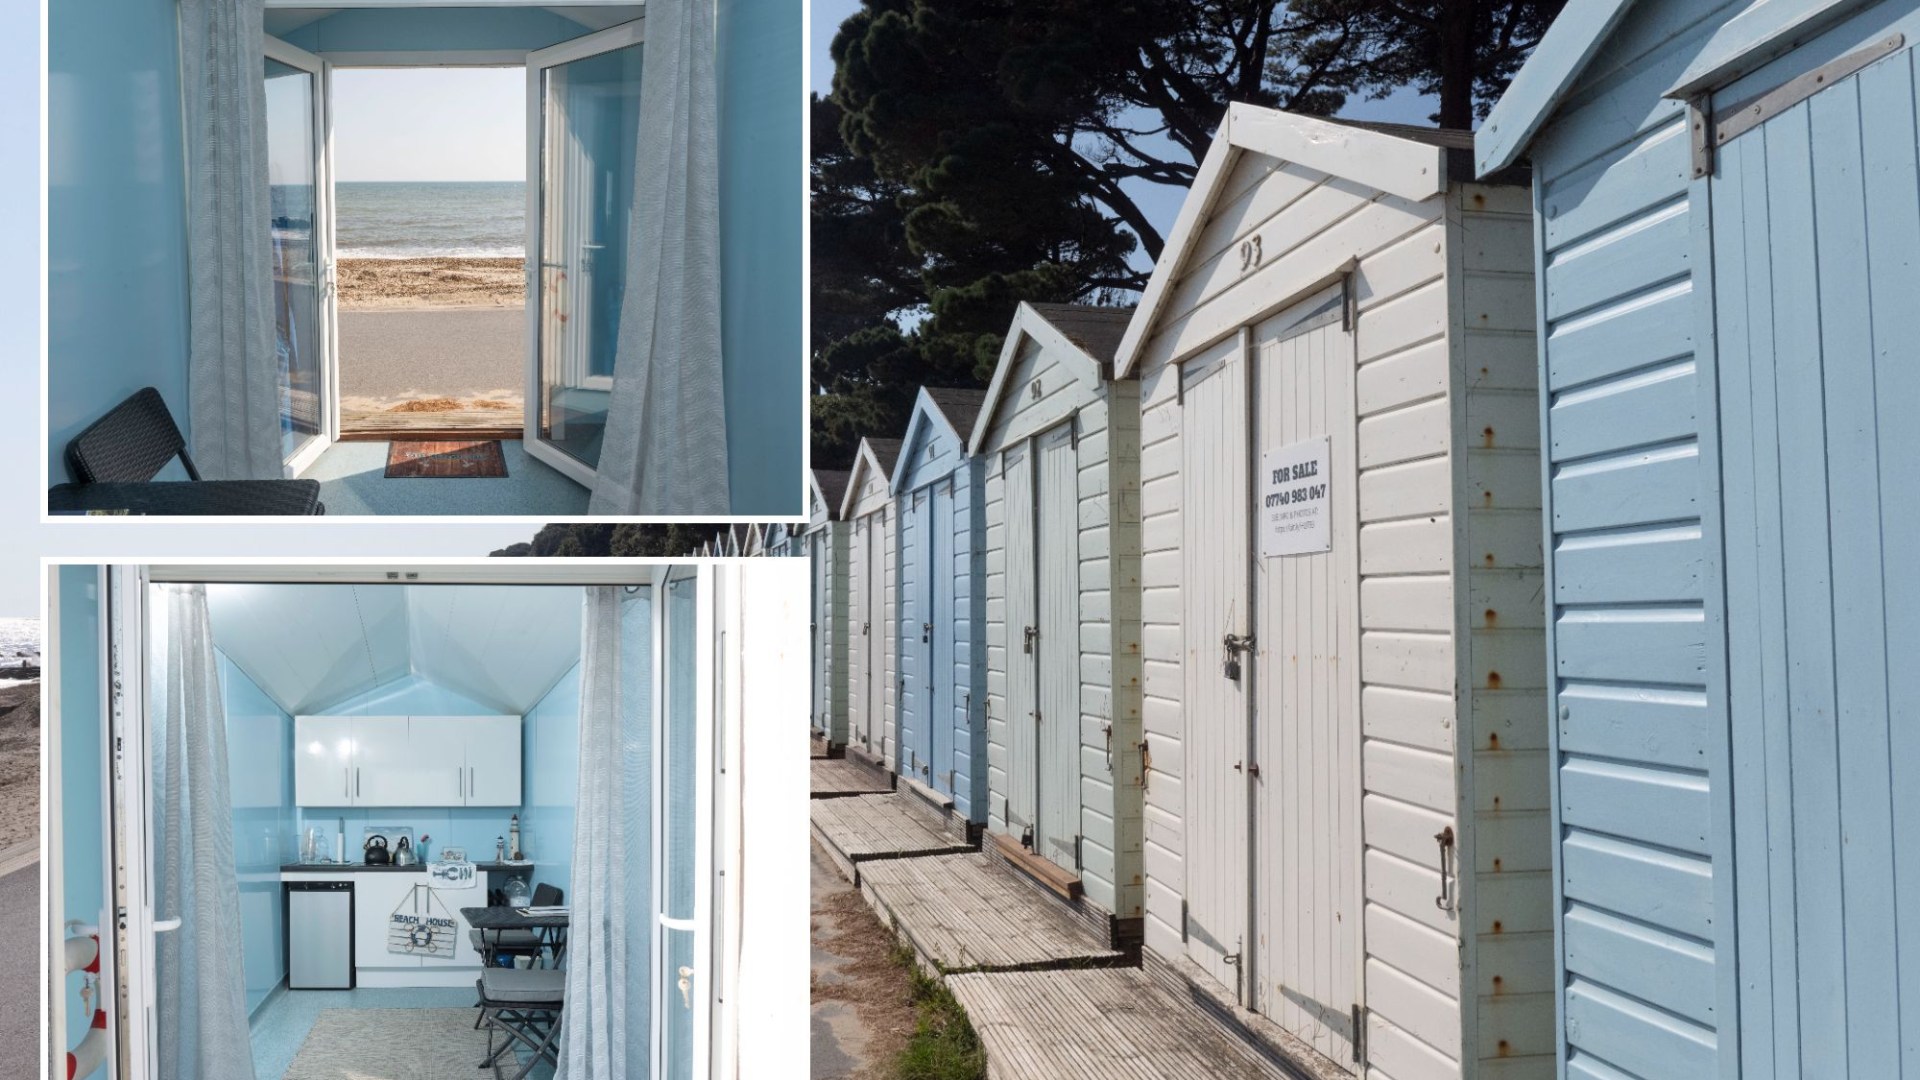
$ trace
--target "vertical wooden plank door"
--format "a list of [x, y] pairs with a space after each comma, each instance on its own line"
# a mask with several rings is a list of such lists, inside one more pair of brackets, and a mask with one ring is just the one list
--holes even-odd
[[1033, 464], [1032, 447], [1024, 441], [1004, 450], [1003, 467], [1006, 608], [1005, 612], [1007, 692], [1007, 781], [1003, 813], [1008, 831], [1016, 837], [1036, 831], [1039, 754], [1037, 742], [1038, 657], [1033, 638], [1038, 629]]
[[1040, 760], [1038, 785], [1039, 825], [1034, 849], [1059, 866], [1078, 871], [1081, 800], [1080, 775], [1080, 667], [1078, 566], [1077, 457], [1071, 421], [1035, 438], [1035, 532], [1037, 544], [1038, 616], [1036, 646], [1039, 691], [1036, 729]]
[[868, 566], [871, 560], [871, 518], [861, 517], [853, 519], [849, 540], [848, 631], [849, 679], [848, 691], [849, 745], [868, 746], [867, 732], [873, 707], [870, 701], [870, 680], [868, 672], [872, 662], [870, 644], [872, 631]]
[[927, 752], [930, 763], [929, 783], [938, 791], [951, 796], [953, 789], [954, 692], [955, 676], [953, 652], [956, 631], [954, 593], [954, 548], [952, 479], [928, 489], [927, 546], [929, 572], [927, 590], [931, 640], [927, 647]]
[[1746, 1077], [1920, 1075], [1920, 666], [1920, 431], [1913, 418], [1920, 395], [1920, 160], [1914, 49], [1907, 47], [1839, 80], [1721, 145], [1711, 186], [1727, 591], [1729, 714], [1732, 753], [1741, 1073]]
[[1189, 958], [1244, 1001], [1238, 959], [1243, 953], [1250, 920], [1248, 741], [1247, 676], [1243, 662], [1237, 677], [1228, 669], [1225, 638], [1251, 632], [1247, 574], [1250, 496], [1247, 468], [1247, 370], [1238, 341], [1226, 343], [1216, 356], [1195, 360], [1181, 372], [1181, 519], [1184, 737], [1183, 802], [1187, 906], [1184, 932]]
[[812, 709], [818, 729], [831, 738], [830, 698], [828, 678], [827, 644], [831, 641], [831, 619], [828, 601], [832, 572], [826, 561], [827, 533], [823, 528], [806, 538], [809, 562], [811, 583], [810, 625]]
[[886, 586], [887, 565], [891, 552], [891, 538], [884, 509], [868, 515], [868, 542], [865, 589], [867, 610], [864, 616], [872, 630], [866, 637], [867, 717], [864, 744], [870, 752], [885, 754], [887, 683], [887, 637], [891, 630], [888, 620]]
[[[1356, 538], [1348, 526], [1357, 495], [1354, 349], [1340, 318], [1345, 293], [1336, 289], [1265, 322], [1254, 329], [1252, 470], [1260, 470], [1263, 452], [1325, 437], [1330, 438], [1329, 502], [1334, 523], [1327, 552], [1254, 557], [1253, 740], [1260, 773], [1254, 784], [1256, 947], [1253, 958], [1254, 1007], [1337, 1063], [1353, 1060], [1352, 1005], [1356, 1002], [1360, 920], [1356, 883], [1361, 847], [1358, 821], [1358, 711], [1353, 675], [1359, 602]], [[1263, 488], [1257, 475], [1246, 506], [1259, 507]]]
[[897, 648], [900, 675], [898, 770], [916, 779], [923, 779], [929, 771], [930, 676], [927, 658], [931, 627], [928, 584], [930, 564], [927, 491], [912, 492], [901, 505], [898, 527], [900, 531], [899, 602]]

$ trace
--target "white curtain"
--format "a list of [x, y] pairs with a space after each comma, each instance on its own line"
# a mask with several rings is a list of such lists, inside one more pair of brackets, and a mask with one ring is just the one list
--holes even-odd
[[196, 464], [207, 479], [269, 479], [283, 476], [274, 318], [264, 68], [263, 0], [180, 0], [180, 31], [189, 207], [189, 437]]
[[627, 268], [608, 419], [589, 507], [592, 514], [672, 514], [727, 513], [730, 509], [721, 346], [717, 117], [714, 56], [715, 4], [710, 0], [651, 0], [647, 7], [633, 206], [629, 227]]
[[165, 685], [155, 687], [154, 744], [156, 920], [180, 919], [179, 928], [157, 934], [157, 984], [161, 1080], [198, 1080], [209, 1077], [254, 1080], [240, 932], [239, 890], [234, 855], [225, 714], [203, 585], [174, 585], [165, 590], [165, 635], [156, 635], [156, 672]]
[[587, 588], [583, 619], [579, 761], [567, 955], [567, 1007], [563, 1015], [559, 1080], [618, 1080], [645, 1073], [650, 1048], [651, 954], [649, 903], [651, 824], [651, 666], [646, 595], [610, 586]]

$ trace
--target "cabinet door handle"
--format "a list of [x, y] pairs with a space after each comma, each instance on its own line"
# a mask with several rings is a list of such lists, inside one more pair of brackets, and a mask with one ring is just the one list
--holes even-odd
[[465, 770], [462, 768], [456, 768], [457, 790], [457, 795], [464, 800], [465, 797]]
[[354, 772], [354, 790], [356, 799], [361, 791], [361, 771], [359, 767], [355, 767]]

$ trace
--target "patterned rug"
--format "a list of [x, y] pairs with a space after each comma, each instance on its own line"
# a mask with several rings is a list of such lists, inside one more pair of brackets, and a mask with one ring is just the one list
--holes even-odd
[[486, 1054], [487, 1032], [473, 1030], [477, 1009], [327, 1009], [321, 1012], [282, 1080], [471, 1080], [490, 1075], [477, 1069]]
[[502, 447], [498, 440], [395, 440], [390, 443], [385, 473], [386, 478], [475, 478], [504, 477], [508, 475]]

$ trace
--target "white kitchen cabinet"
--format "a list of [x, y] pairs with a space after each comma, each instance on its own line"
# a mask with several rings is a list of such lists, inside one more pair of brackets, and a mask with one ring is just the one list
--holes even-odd
[[467, 775], [465, 806], [519, 807], [522, 802], [522, 768], [521, 717], [506, 715], [462, 718]]
[[519, 807], [522, 795], [521, 717], [511, 715], [486, 716], [386, 716], [368, 717], [296, 716], [296, 803], [308, 807], [440, 808], [456, 806]]
[[353, 717], [302, 716], [295, 719], [295, 792], [297, 805], [313, 807], [340, 807], [353, 805], [352, 779], [353, 759]]
[[409, 717], [361, 717], [353, 717], [354, 775], [354, 805], [370, 807], [405, 807], [429, 805], [420, 799], [409, 739]]
[[[354, 961], [356, 984], [361, 987], [470, 986], [482, 960], [469, 941], [469, 926], [459, 909], [463, 906], [476, 906], [484, 902], [484, 891], [477, 889], [447, 891], [427, 889], [425, 873], [394, 871], [350, 871], [345, 875], [354, 883]], [[445, 915], [455, 920], [454, 955], [450, 958], [427, 957], [388, 951], [389, 916], [405, 903], [405, 910]], [[437, 902], [429, 903], [429, 892]], [[415, 886], [421, 887], [416, 898]]]

